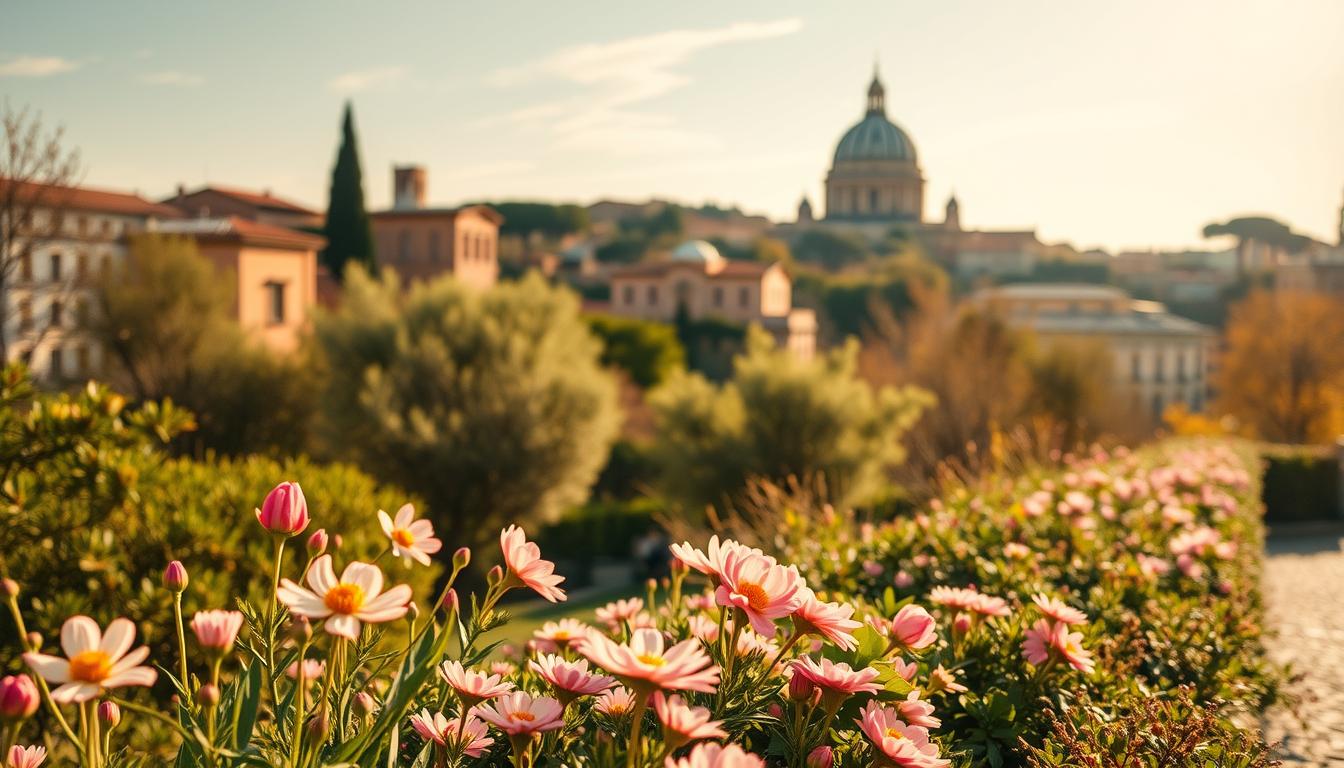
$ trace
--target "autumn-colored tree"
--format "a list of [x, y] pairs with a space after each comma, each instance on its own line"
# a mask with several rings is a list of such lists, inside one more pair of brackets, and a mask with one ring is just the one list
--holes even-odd
[[1331, 441], [1344, 430], [1344, 302], [1321, 294], [1256, 292], [1232, 309], [1225, 339], [1226, 350], [1217, 376], [1218, 410], [1236, 418], [1248, 432], [1267, 440], [1295, 443]]

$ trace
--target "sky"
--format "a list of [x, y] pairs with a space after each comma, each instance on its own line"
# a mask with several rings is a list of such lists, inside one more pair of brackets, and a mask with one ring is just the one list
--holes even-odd
[[1251, 213], [1277, 216], [1302, 232], [1333, 241], [1344, 192], [1344, 3], [1333, 0], [1132, 0], [1123, 3], [993, 2], [755, 2], [384, 2], [322, 1], [197, 3], [6, 1], [0, 32], [0, 101], [36, 111], [80, 150], [86, 183], [159, 197], [207, 183], [264, 189], [323, 210], [344, 101], [354, 105], [369, 207], [387, 207], [393, 164], [426, 165], [432, 203], [488, 199], [575, 201], [661, 197], [694, 204], [713, 202], [791, 220], [804, 193], [820, 208], [822, 181], [839, 136], [862, 116], [867, 86], [876, 61], [886, 86], [888, 115], [912, 136], [927, 183], [925, 217], [940, 218], [946, 196], [955, 191], [968, 228], [1036, 228], [1043, 239], [1106, 249], [1208, 247], [1199, 232], [1210, 221]]

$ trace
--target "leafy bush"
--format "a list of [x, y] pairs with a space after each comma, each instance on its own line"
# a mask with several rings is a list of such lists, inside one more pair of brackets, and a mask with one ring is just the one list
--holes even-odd
[[1268, 446], [1264, 449], [1265, 469], [1263, 481], [1263, 498], [1266, 510], [1266, 522], [1277, 523], [1306, 520], [1338, 519], [1341, 514], [1340, 468], [1335, 449], [1321, 446]]
[[685, 352], [672, 327], [664, 323], [605, 315], [589, 315], [585, 317], [591, 331], [603, 342], [601, 363], [624, 370], [635, 383], [644, 388], [658, 385], [685, 366]]

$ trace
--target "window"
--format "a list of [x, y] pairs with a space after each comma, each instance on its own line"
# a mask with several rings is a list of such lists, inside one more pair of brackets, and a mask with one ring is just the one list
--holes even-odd
[[285, 321], [285, 283], [277, 281], [270, 281], [265, 284], [265, 289], [267, 293], [268, 325], [283, 325]]
[[76, 373], [87, 374], [90, 369], [90, 353], [87, 345], [82, 345], [76, 348]]
[[1186, 362], [1186, 356], [1183, 350], [1182, 352], [1178, 352], [1177, 363], [1176, 380], [1179, 382], [1185, 382], [1187, 377]]
[[404, 262], [409, 260], [410, 256], [410, 235], [409, 231], [404, 229], [399, 232], [398, 239], [397, 258]]
[[432, 263], [437, 263], [439, 260], [439, 233], [436, 229], [429, 232], [429, 258]]
[[875, 188], [869, 189], [869, 210], [872, 212], [877, 212], [879, 207], [879, 191]]
[[623, 303], [628, 306], [632, 306], [635, 302], [635, 286], [627, 285], [623, 287], [622, 295], [623, 297]]
[[740, 307], [745, 308], [749, 306], [750, 298], [750, 293], [748, 287], [744, 286], [739, 288], [738, 297]]
[[78, 253], [76, 259], [76, 275], [79, 280], [85, 280], [88, 276], [88, 264], [89, 258], [86, 253]]
[[62, 254], [58, 252], [50, 254], [50, 281], [57, 282], [62, 279]]
[[50, 305], [50, 325], [53, 327], [60, 327], [63, 323], [63, 306], [61, 300], [53, 300]]
[[27, 331], [31, 329], [33, 324], [33, 315], [31, 298], [22, 298], [19, 303], [19, 327], [21, 331]]
[[33, 264], [31, 254], [26, 253], [21, 256], [20, 265], [20, 276], [22, 281], [31, 281], [33, 278]]
[[722, 307], [724, 303], [724, 292], [722, 286], [714, 286], [712, 293], [712, 299], [714, 307]]
[[102, 275], [107, 276], [111, 274], [112, 264], [112, 256], [104, 254], [100, 261], [100, 270]]
[[1142, 354], [1137, 350], [1132, 353], [1131, 360], [1131, 377], [1133, 382], [1142, 382]]
[[657, 305], [658, 301], [658, 289], [656, 285], [649, 285], [646, 292], [647, 298], [647, 303], [651, 306]]
[[1159, 349], [1156, 356], [1155, 361], [1154, 381], [1159, 382], [1163, 382], [1165, 377], [1165, 356], [1164, 351]]
[[63, 350], [59, 347], [54, 347], [50, 353], [48, 374], [50, 378], [60, 378], [64, 376], [64, 359]]

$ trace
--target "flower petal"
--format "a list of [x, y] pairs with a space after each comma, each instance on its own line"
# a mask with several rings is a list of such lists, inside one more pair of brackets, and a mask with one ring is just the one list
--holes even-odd
[[72, 682], [61, 686], [52, 691], [51, 696], [52, 700], [61, 704], [81, 703], [92, 699], [98, 696], [100, 691], [100, 685], [89, 683], [76, 683]]
[[157, 671], [148, 667], [139, 666], [115, 673], [103, 681], [104, 686], [110, 688], [130, 686], [151, 686], [157, 681]]
[[72, 657], [84, 651], [98, 649], [101, 638], [101, 631], [96, 623], [90, 618], [86, 616], [75, 616], [66, 620], [61, 631], [61, 641], [62, 649], [67, 657]]
[[332, 615], [324, 622], [324, 630], [330, 634], [354, 640], [358, 639], [362, 625], [359, 619], [353, 616], [344, 614]]
[[52, 683], [65, 683], [69, 681], [69, 665], [67, 660], [59, 657], [40, 653], [25, 653], [22, 658], [32, 670], [44, 679]]
[[341, 582], [356, 584], [361, 588], [365, 601], [373, 600], [381, 591], [383, 583], [383, 575], [377, 566], [356, 561], [349, 564], [341, 575]]
[[134, 640], [136, 630], [133, 622], [124, 618], [117, 618], [110, 623], [101, 640], [99, 647], [114, 661], [121, 658], [130, 648]]
[[390, 537], [394, 529], [393, 521], [385, 511], [380, 509], [377, 513], [380, 525], [385, 535]]
[[323, 597], [337, 582], [332, 563], [331, 555], [325, 554], [315, 560], [309, 570], [307, 581], [319, 597]]
[[412, 504], [408, 503], [402, 506], [397, 512], [395, 520], [395, 524], [397, 528], [407, 528], [414, 519], [414, 508]]

